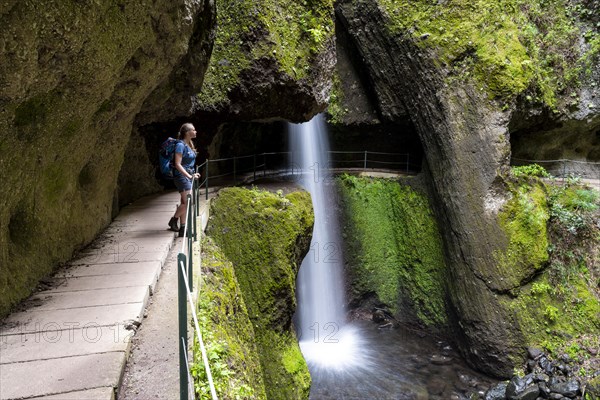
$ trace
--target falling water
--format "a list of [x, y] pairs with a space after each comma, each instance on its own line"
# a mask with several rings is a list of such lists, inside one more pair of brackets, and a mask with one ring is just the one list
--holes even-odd
[[296, 322], [302, 352], [313, 373], [316, 368], [345, 369], [355, 364], [362, 364], [358, 357], [359, 339], [354, 329], [346, 325], [343, 268], [342, 246], [333, 196], [335, 190], [328, 176], [328, 167], [327, 163], [328, 147], [327, 129], [320, 114], [307, 123], [290, 125], [290, 141], [294, 167], [302, 172], [300, 182], [312, 197], [315, 220], [311, 247], [300, 268], [297, 283], [298, 308]]
[[478, 376], [458, 360], [458, 355], [444, 354], [457, 360], [450, 365], [438, 365], [430, 362], [431, 357], [448, 348], [441, 342], [435, 343], [402, 329], [380, 330], [372, 322], [362, 321], [346, 322], [342, 246], [334, 196], [335, 188], [328, 176], [327, 160], [328, 148], [326, 127], [321, 115], [306, 123], [289, 125], [293, 169], [300, 172], [300, 183], [311, 193], [315, 217], [313, 236], [311, 247], [300, 268], [297, 281], [298, 306], [295, 321], [302, 352], [308, 364], [312, 380], [310, 399], [317, 400], [359, 399], [384, 399], [405, 400], [419, 398], [457, 398], [471, 397], [474, 387], [465, 389], [464, 376]]

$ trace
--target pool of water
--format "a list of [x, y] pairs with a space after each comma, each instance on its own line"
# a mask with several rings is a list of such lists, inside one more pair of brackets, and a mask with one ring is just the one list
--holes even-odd
[[[353, 332], [352, 339], [358, 347], [340, 363], [325, 360], [313, 361], [307, 357], [313, 383], [311, 388], [310, 399], [315, 400], [402, 400], [406, 399], [431, 400], [467, 399], [480, 397], [494, 381], [469, 368], [454, 350], [447, 344], [427, 336], [421, 337], [412, 331], [401, 329], [381, 329], [374, 323], [367, 321], [355, 321], [348, 328]], [[302, 352], [321, 352], [317, 343], [306, 343], [301, 343]], [[340, 348], [343, 352], [344, 345], [340, 339]], [[331, 351], [331, 358], [336, 351]]]

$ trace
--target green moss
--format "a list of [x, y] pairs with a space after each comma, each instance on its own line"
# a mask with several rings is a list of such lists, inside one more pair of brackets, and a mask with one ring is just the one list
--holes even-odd
[[409, 303], [406, 309], [414, 314], [419, 321], [428, 326], [440, 326], [446, 323], [445, 291], [443, 286], [445, 266], [441, 239], [435, 219], [426, 198], [408, 187], [391, 180], [362, 178], [343, 176], [339, 179], [345, 212], [344, 237], [353, 239], [346, 242], [353, 284], [354, 297], [359, 298], [369, 293], [375, 293], [378, 299], [397, 313], [402, 301]]
[[296, 192], [286, 196], [255, 190], [228, 188], [219, 192], [219, 196], [211, 203], [211, 218], [208, 232], [234, 266], [235, 271], [254, 331], [267, 398], [307, 398], [310, 384], [307, 366], [299, 356], [299, 347], [292, 326], [292, 318], [295, 307], [295, 278], [299, 265], [300, 247], [308, 246], [314, 220], [310, 196], [305, 192]]
[[558, 95], [572, 93], [579, 84], [578, 80], [585, 61], [594, 50], [579, 55], [577, 43], [579, 32], [577, 21], [584, 13], [582, 6], [575, 7], [567, 0], [552, 1], [544, 0], [503, 0], [499, 1], [479, 0], [472, 1], [458, 0], [443, 2], [424, 0], [401, 2], [394, 0], [378, 0], [389, 17], [391, 30], [396, 33], [409, 31], [420, 46], [432, 49], [439, 64], [450, 71], [450, 76], [462, 79], [473, 78], [478, 86], [492, 97], [508, 100], [519, 94], [528, 93], [527, 99], [556, 109]]
[[[597, 278], [600, 273], [598, 266], [598, 250], [600, 246], [599, 229], [594, 222], [598, 212], [598, 195], [592, 190], [574, 186], [551, 186], [547, 190], [550, 218], [545, 220], [550, 252], [546, 267], [535, 276], [534, 280], [515, 291], [516, 297], [505, 300], [514, 312], [529, 345], [544, 347], [556, 356], [565, 352], [571, 355], [584, 356], [582, 349], [595, 346], [589, 343], [597, 343], [600, 339], [600, 305]], [[532, 230], [531, 234], [535, 239], [537, 230]], [[540, 187], [541, 183], [532, 183], [533, 187]]]
[[228, 93], [238, 85], [240, 73], [250, 67], [254, 61], [266, 57], [275, 59], [281, 71], [296, 80], [309, 76], [311, 59], [322, 50], [324, 45], [334, 34], [333, 23], [333, 2], [329, 0], [304, 0], [264, 1], [259, 3], [248, 0], [237, 1], [219, 0], [217, 4], [217, 30], [212, 54], [201, 92], [197, 97], [202, 107], [214, 106], [227, 100]]
[[344, 102], [343, 94], [344, 94], [340, 77], [337, 68], [333, 76], [332, 88], [330, 96], [329, 104], [327, 110], [329, 115], [328, 122], [332, 124], [341, 124], [347, 111], [343, 106]]
[[17, 127], [33, 124], [40, 124], [44, 122], [48, 112], [47, 95], [43, 94], [34, 97], [20, 104], [15, 111], [14, 125]]
[[[228, 399], [266, 399], [257, 347], [254, 341], [255, 335], [232, 265], [210, 239], [205, 239], [202, 245], [203, 255], [203, 267], [201, 287], [198, 300], [199, 322], [208, 356], [215, 386], [219, 398]], [[194, 351], [196, 363], [191, 368], [194, 377], [197, 396], [202, 399], [210, 399], [210, 392], [198, 344], [196, 343]]]
[[549, 217], [545, 187], [539, 182], [523, 179], [509, 184], [512, 197], [505, 205], [498, 216], [500, 225], [503, 229], [508, 239], [508, 245], [505, 252], [497, 252], [495, 256], [504, 279], [510, 286], [516, 287], [524, 280], [545, 266], [548, 260], [548, 244], [546, 224]]
[[[574, 277], [569, 284], [570, 290], [565, 290], [553, 284], [547, 270], [533, 282], [523, 287], [519, 293], [518, 297], [509, 301], [510, 308], [515, 312], [521, 328], [530, 346], [542, 346], [556, 355], [574, 346], [572, 340], [587, 334], [600, 335], [600, 303], [590, 291], [585, 280], [580, 277]], [[540, 292], [535, 289], [535, 285], [544, 285], [552, 289]]]

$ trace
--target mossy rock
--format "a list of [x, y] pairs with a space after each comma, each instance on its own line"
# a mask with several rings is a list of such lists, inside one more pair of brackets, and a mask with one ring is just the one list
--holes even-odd
[[403, 2], [392, 0], [377, 1], [388, 17], [388, 29], [394, 33], [409, 33], [419, 47], [430, 49], [440, 67], [448, 71], [448, 79], [472, 79], [480, 90], [485, 91], [491, 97], [510, 102], [515, 96], [526, 93], [524, 97], [530, 103], [543, 104], [552, 108], [565, 108], [571, 94], [576, 93], [582, 75], [589, 75], [594, 71], [589, 66], [591, 60], [596, 60], [598, 55], [597, 30], [590, 28], [586, 39], [590, 44], [586, 50], [580, 51], [578, 41], [582, 35], [579, 23], [595, 12], [592, 5], [576, 4], [566, 0], [550, 2], [539, 0], [530, 1], [518, 0], [491, 1], [487, 0], [436, 2], [423, 1]]
[[[575, 186], [547, 185], [543, 192], [548, 196], [539, 202], [544, 204], [547, 216], [543, 220], [544, 238], [548, 238], [547, 245], [549, 249], [547, 261], [531, 280], [513, 292], [513, 297], [505, 301], [513, 311], [525, 336], [529, 346], [543, 347], [556, 356], [565, 353], [577, 358], [581, 350], [600, 338], [600, 293], [598, 289], [598, 279], [600, 272], [598, 266], [600, 242], [600, 229], [595, 224], [600, 206], [600, 196], [596, 191]], [[531, 233], [530, 239], [542, 241], [537, 234]], [[542, 183], [538, 181], [532, 184], [539, 188]]]
[[212, 201], [208, 234], [222, 250], [224, 254], [232, 263], [253, 328], [263, 376], [267, 399], [296, 399], [307, 398], [310, 386], [310, 377], [306, 364], [301, 356], [296, 336], [292, 324], [292, 318], [296, 307], [295, 292], [296, 275], [302, 258], [308, 251], [314, 219], [310, 195], [305, 192], [295, 192], [285, 196], [262, 191], [237, 188], [228, 188], [220, 191], [218, 197]]
[[[217, 30], [210, 63], [200, 92], [197, 96], [197, 109], [207, 112], [229, 112], [235, 118], [257, 119], [272, 116], [301, 119], [307, 108], [324, 107], [327, 100], [323, 95], [322, 88], [328, 86], [334, 63], [333, 48], [334, 27], [333, 18], [333, 2], [329, 0], [239, 1], [217, 0]], [[285, 94], [295, 97], [294, 108], [285, 101]]]
[[498, 251], [494, 255], [498, 263], [498, 267], [503, 281], [503, 286], [507, 288], [514, 288], [527, 281], [535, 274], [545, 267], [548, 260], [548, 245], [547, 222], [549, 217], [546, 188], [539, 179], [531, 178], [521, 178], [514, 181], [510, 180], [508, 186], [511, 197], [502, 208], [498, 215], [499, 225], [503, 228], [508, 240], [508, 244], [506, 250], [502, 252]]
[[345, 175], [339, 179], [344, 218], [343, 237], [354, 239], [346, 241], [347, 251], [346, 261], [349, 265], [353, 299], [359, 299], [371, 293], [375, 294], [379, 302], [390, 308], [394, 314], [412, 315], [419, 323], [429, 327], [444, 327], [447, 322], [447, 312], [445, 287], [443, 283], [446, 269], [441, 238], [436, 221], [427, 199], [424, 195], [394, 180], [363, 178]]
[[[199, 322], [209, 360], [212, 375], [218, 397], [222, 399], [266, 399], [265, 389], [255, 337], [255, 332], [251, 321], [232, 265], [210, 238], [205, 238], [202, 244], [202, 280], [200, 284], [198, 303]], [[210, 398], [208, 383], [202, 362], [198, 361], [192, 368], [192, 373], [195, 378], [196, 396], [201, 399]], [[196, 361], [202, 359], [198, 344], [194, 348]]]

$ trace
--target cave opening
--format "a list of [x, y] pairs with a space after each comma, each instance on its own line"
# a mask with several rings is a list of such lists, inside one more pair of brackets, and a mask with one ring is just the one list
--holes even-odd
[[526, 117], [517, 112], [513, 117], [509, 125], [511, 153], [511, 166], [517, 166], [526, 165], [535, 163], [545, 168], [548, 173], [557, 178], [567, 178], [571, 177], [600, 180], [600, 120], [595, 122], [571, 120], [565, 121], [558, 121], [548, 113], [542, 112], [534, 116]]
[[[155, 169], [154, 177], [164, 188], [172, 188], [171, 182], [163, 179], [158, 168], [158, 154], [162, 142], [169, 137], [176, 137], [178, 128], [183, 122], [191, 121], [196, 127], [199, 133], [195, 143], [198, 151], [197, 166], [210, 159], [210, 177], [219, 177], [245, 173], [255, 170], [274, 170], [286, 168], [290, 161], [286, 131], [286, 121], [281, 120], [267, 121], [235, 121], [216, 124], [189, 118], [146, 125], [138, 128], [141, 137], [143, 138], [150, 162]], [[331, 147], [331, 167], [342, 169], [364, 169], [400, 172], [414, 174], [420, 172], [423, 155], [423, 149], [416, 130], [408, 120], [403, 122], [344, 125], [328, 124]]]

